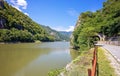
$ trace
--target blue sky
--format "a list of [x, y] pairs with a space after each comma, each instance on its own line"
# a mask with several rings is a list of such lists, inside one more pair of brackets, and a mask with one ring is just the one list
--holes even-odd
[[59, 31], [72, 31], [77, 21], [78, 17], [80, 14], [81, 13], [86, 11], [90, 11], [95, 12], [97, 10], [102, 8], [102, 3], [106, 1], [107, 0], [5, 0], [9, 3], [14, 7], [26, 14], [36, 22], [43, 25], [50, 26], [50, 27]]

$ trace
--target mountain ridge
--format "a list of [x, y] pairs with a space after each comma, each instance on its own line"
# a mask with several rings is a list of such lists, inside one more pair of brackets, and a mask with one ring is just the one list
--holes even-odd
[[54, 37], [51, 37], [53, 36], [47, 34], [45, 30], [37, 23], [33, 21], [33, 20], [23, 13], [19, 11], [15, 8], [8, 4], [6, 1], [0, 0], [0, 42], [33, 42], [37, 40], [44, 41], [54, 41]]
[[62, 32], [62, 34], [59, 32], [50, 28], [49, 26], [45, 26], [37, 23], [30, 18], [30, 17], [26, 15], [22, 12], [18, 10], [10, 5], [5, 1], [4, 0], [0, 0], [0, 42], [33, 42], [39, 40], [44, 42], [45, 41], [61, 41], [66, 40], [64, 41], [69, 41], [70, 38], [69, 38], [67, 34], [65, 36]]
[[61, 31], [57, 31], [53, 29], [48, 26], [42, 25], [42, 27], [46, 30], [49, 35], [53, 35], [54, 36], [56, 41], [70, 41], [70, 37], [72, 33], [72, 32]]

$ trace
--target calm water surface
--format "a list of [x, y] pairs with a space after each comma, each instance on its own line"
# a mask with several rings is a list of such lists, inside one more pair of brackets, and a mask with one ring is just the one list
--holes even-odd
[[27, 43], [11, 44], [0, 44], [0, 76], [47, 76], [47, 74], [50, 70], [57, 69], [67, 66], [65, 65], [68, 63], [78, 55], [77, 51], [74, 51], [69, 49], [70, 45], [69, 42], [47, 42], [45, 43]]

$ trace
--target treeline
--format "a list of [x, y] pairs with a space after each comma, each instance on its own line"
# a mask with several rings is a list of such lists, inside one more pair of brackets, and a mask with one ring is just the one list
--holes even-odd
[[73, 36], [71, 40], [71, 44], [73, 45], [73, 48], [84, 50], [85, 48], [89, 48], [93, 46], [94, 41], [100, 40], [100, 37], [99, 37], [101, 34], [101, 37], [106, 37], [103, 40], [105, 39], [106, 40], [107, 40], [112, 37], [115, 37], [120, 35], [120, 0], [107, 0], [107, 1], [103, 3], [103, 8], [95, 12], [91, 12], [89, 11], [82, 13], [81, 14], [79, 17], [79, 19], [76, 25], [76, 27], [73, 33]]
[[47, 33], [44, 28], [43, 28], [38, 24], [31, 19], [26, 15], [14, 8], [6, 2], [2, 0], [0, 0], [0, 42], [20, 42], [18, 41], [23, 42], [34, 42], [35, 40], [46, 41], [54, 41], [55, 38]]

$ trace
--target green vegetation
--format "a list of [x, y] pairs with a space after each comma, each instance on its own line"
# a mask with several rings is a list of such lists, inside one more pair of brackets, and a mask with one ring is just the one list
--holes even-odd
[[70, 37], [72, 32], [59, 31], [54, 30], [52, 29], [48, 26], [46, 26], [42, 25], [42, 27], [46, 30], [48, 34], [54, 36], [56, 41], [61, 41], [65, 40], [66, 41], [70, 41]]
[[66, 41], [70, 41], [70, 37], [72, 33], [72, 32], [59, 31], [60, 34], [59, 35], [61, 39]]
[[105, 50], [101, 48], [98, 48], [98, 60], [99, 70], [97, 71], [99, 71], [98, 75], [101, 76], [115, 76], [115, 73], [113, 68], [111, 67], [110, 62], [106, 57], [105, 53], [104, 52]]
[[57, 76], [63, 71], [65, 70], [63, 69], [56, 69], [54, 70], [50, 70], [52, 71], [48, 72], [48, 76]]
[[45, 29], [41, 27], [42, 26], [38, 24], [31, 19], [26, 15], [14, 8], [10, 5], [7, 2], [3, 1], [0, 0], [0, 42], [32, 42], [37, 40], [44, 41], [54, 41], [55, 39], [54, 37], [48, 34], [47, 33]]
[[[79, 56], [66, 66], [65, 70], [62, 72], [64, 76], [88, 76], [88, 72], [87, 71], [90, 67], [91, 69], [92, 64], [93, 52], [95, 50], [92, 49], [90, 50], [85, 52], [81, 52], [83, 53]], [[54, 75], [53, 74], [53, 76], [54, 76]]]
[[[73, 38], [71, 39], [71, 43], [73, 46], [73, 48], [84, 50], [84, 49], [92, 47], [94, 43], [94, 41], [96, 41], [100, 40], [100, 37], [97, 36], [101, 35], [104, 39], [102, 40], [106, 39], [107, 40], [112, 37], [115, 37], [120, 35], [120, 7], [119, 9], [120, 4], [120, 0], [107, 0], [107, 1], [103, 3], [103, 8], [95, 12], [91, 12], [89, 11], [82, 13], [81, 14], [79, 17], [79, 19], [76, 25], [76, 27], [73, 33]], [[104, 37], [105, 35], [105, 39]]]

